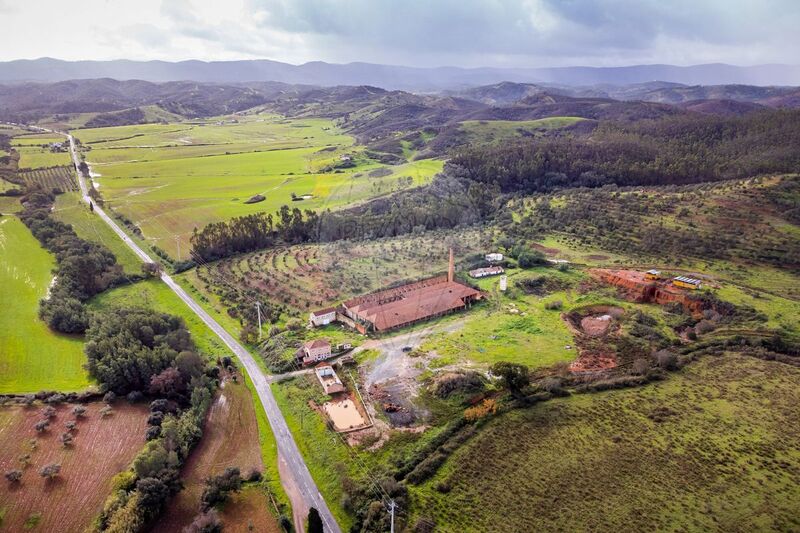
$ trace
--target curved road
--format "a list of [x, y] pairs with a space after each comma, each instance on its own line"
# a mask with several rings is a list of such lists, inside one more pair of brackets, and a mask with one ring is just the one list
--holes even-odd
[[[341, 533], [340, 528], [315, 484], [272, 394], [267, 377], [258, 365], [252, 355], [221, 326], [181, 287], [166, 273], [162, 273], [161, 278], [177, 295], [229, 348], [241, 362], [253, 384], [265, 411], [277, 444], [282, 482], [292, 503], [296, 530], [303, 530], [303, 524], [309, 508], [314, 507], [319, 511], [326, 532]], [[102, 219], [128, 246], [144, 262], [154, 262], [104, 211], [101, 207], [94, 205], [94, 213]], [[59, 132], [53, 132], [66, 135], [70, 143], [70, 149], [77, 173], [83, 202], [91, 203], [86, 182], [81, 173], [77, 170], [80, 160], [72, 135]], [[34, 128], [49, 131], [43, 128]]]

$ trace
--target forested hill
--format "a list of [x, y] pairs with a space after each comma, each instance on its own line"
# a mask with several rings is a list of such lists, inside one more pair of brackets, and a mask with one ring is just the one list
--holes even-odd
[[762, 174], [800, 172], [800, 110], [769, 110], [738, 116], [725, 117], [716, 115], [684, 114], [634, 122], [611, 121], [601, 122], [588, 138], [558, 138], [542, 140], [523, 139], [498, 146], [476, 147], [461, 151], [446, 165], [446, 172], [452, 176], [499, 187], [502, 192], [539, 192], [568, 187], [597, 187], [605, 184], [628, 185], [657, 185], [682, 184], [748, 177]]

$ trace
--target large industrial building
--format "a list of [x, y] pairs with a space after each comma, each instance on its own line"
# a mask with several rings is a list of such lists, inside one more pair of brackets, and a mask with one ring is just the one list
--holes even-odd
[[370, 331], [384, 331], [410, 325], [417, 322], [442, 315], [468, 307], [471, 303], [481, 298], [480, 291], [454, 281], [454, 261], [451, 249], [449, 268], [447, 274], [353, 298], [343, 303], [341, 313], [354, 322], [356, 329], [363, 333]]

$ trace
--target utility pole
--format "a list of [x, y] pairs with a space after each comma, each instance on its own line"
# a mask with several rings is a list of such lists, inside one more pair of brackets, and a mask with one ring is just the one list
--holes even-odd
[[262, 332], [261, 314], [260, 311], [260, 302], [256, 302], [256, 306], [258, 318], [258, 335], [259, 341], [261, 340]]
[[396, 505], [394, 500], [390, 500], [390, 504], [389, 505], [391, 517], [390, 528], [390, 533], [394, 533], [394, 521], [395, 509]]
[[179, 235], [175, 235], [175, 237], [177, 248], [177, 254], [179, 262], [181, 260], [180, 245], [180, 237]]

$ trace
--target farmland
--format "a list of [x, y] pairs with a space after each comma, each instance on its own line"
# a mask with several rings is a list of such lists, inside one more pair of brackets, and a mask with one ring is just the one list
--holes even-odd
[[[400, 189], [424, 183], [442, 168], [442, 162], [430, 160], [417, 161], [389, 168], [391, 172], [374, 173], [381, 165], [364, 154], [363, 149], [353, 145], [353, 139], [336, 129], [330, 121], [322, 119], [287, 120], [273, 115], [253, 115], [200, 123], [157, 124], [96, 129], [75, 130], [74, 134], [88, 149], [86, 156], [97, 176], [96, 181], [107, 203], [117, 212], [137, 224], [146, 238], [175, 257], [178, 251], [175, 236], [179, 236], [183, 250], [188, 250], [190, 232], [211, 222], [262, 211], [273, 211], [286, 204], [306, 209], [336, 208]], [[255, 195], [262, 195], [264, 200], [249, 204], [243, 203]], [[341, 164], [343, 155], [353, 158], [352, 164]]]
[[80, 238], [100, 244], [109, 249], [115, 256], [118, 263], [122, 265], [126, 274], [141, 274], [141, 260], [119, 238], [107, 224], [89, 210], [86, 204], [82, 202], [78, 192], [71, 192], [57, 196], [53, 214], [56, 219], [71, 225]]
[[61, 166], [57, 167], [43, 168], [32, 170], [21, 170], [18, 174], [19, 178], [27, 185], [40, 185], [48, 190], [57, 189], [63, 191], [78, 191], [78, 186], [74, 174], [74, 168], [70, 166]]
[[[85, 416], [78, 420], [72, 445], [64, 448], [58, 439], [64, 424], [75, 417], [71, 413], [72, 405], [58, 405], [56, 417], [51, 421], [51, 429], [38, 434], [33, 425], [42, 418], [39, 407], [6, 406], [0, 408], [0, 469], [5, 472], [19, 468], [24, 472], [19, 484], [0, 483], [0, 529], [7, 531], [20, 531], [31, 529], [42, 531], [84, 531], [99, 512], [107, 495], [113, 490], [113, 476], [127, 468], [145, 442], [144, 435], [147, 409], [144, 405], [134, 406], [122, 403], [115, 404], [111, 415], [101, 417], [100, 411], [105, 404], [98, 402], [87, 404]], [[60, 475], [52, 480], [43, 479], [38, 472], [44, 465], [56, 463], [61, 465]], [[23, 462], [19, 459], [25, 456], [30, 456]]]
[[35, 392], [42, 389], [69, 391], [81, 390], [89, 386], [89, 380], [82, 366], [85, 361], [82, 339], [53, 333], [38, 317], [38, 303], [46, 294], [50, 283], [55, 262], [51, 254], [41, 248], [39, 243], [15, 216], [0, 217], [0, 297], [4, 307], [0, 317], [0, 393], [16, 393]]
[[36, 169], [61, 166], [68, 166], [71, 162], [70, 156], [68, 152], [52, 152], [47, 145], [51, 143], [64, 142], [64, 138], [60, 136], [47, 135], [41, 134], [25, 135], [15, 137], [12, 141], [12, 145], [16, 151], [20, 154], [19, 165], [19, 169]]
[[[664, 382], [638, 390], [619, 391], [554, 400], [542, 406], [511, 413], [493, 421], [481, 435], [455, 454], [433, 480], [413, 491], [419, 505], [416, 515], [432, 517], [442, 530], [483, 531], [556, 530], [560, 529], [641, 530], [672, 529], [697, 530], [792, 530], [800, 527], [795, 510], [800, 506], [800, 487], [794, 474], [800, 467], [797, 426], [800, 372], [791, 366], [734, 355], [700, 360]], [[518, 502], [513, 513], [496, 513], [509, 501]], [[441, 482], [452, 488], [446, 494], [435, 489]], [[656, 412], [668, 413], [664, 421], [653, 417]]]

